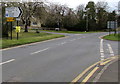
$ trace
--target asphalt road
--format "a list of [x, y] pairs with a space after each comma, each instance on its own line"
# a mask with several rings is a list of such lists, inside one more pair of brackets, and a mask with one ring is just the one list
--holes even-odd
[[[106, 34], [108, 33], [92, 33], [90, 34], [67, 34], [67, 37], [59, 39], [53, 40], [35, 44], [28, 45], [20, 47], [10, 49], [2, 51], [2, 63], [0, 63], [0, 66], [2, 66], [2, 77], [3, 82], [71, 82], [77, 75], [81, 73], [88, 67], [96, 62], [101, 60], [100, 47], [101, 38], [100, 40], [99, 37]], [[103, 40], [103, 42], [104, 58], [110, 57], [111, 55], [118, 55], [118, 42]], [[112, 48], [112, 54], [110, 52], [109, 48]]]

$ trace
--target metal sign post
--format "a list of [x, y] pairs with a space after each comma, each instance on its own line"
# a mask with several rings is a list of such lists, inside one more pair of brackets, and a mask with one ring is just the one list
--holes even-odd
[[[6, 25], [7, 31], [8, 33], [8, 21]], [[10, 35], [7, 35], [7, 40], [9, 36]]]
[[114, 31], [114, 35], [116, 35], [116, 31], [117, 33], [116, 29], [118, 26], [117, 20], [116, 22], [115, 20]]
[[11, 41], [12, 39], [12, 21], [11, 23]]
[[[18, 41], [19, 34], [17, 31], [17, 39]], [[17, 27], [18, 25], [18, 19], [17, 21]]]

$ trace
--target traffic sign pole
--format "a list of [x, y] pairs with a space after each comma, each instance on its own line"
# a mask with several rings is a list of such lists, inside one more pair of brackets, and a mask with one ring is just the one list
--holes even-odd
[[12, 21], [11, 23], [11, 41], [12, 39]]
[[8, 31], [8, 21], [6, 24], [7, 30], [7, 35], [8, 33], [7, 38], [7, 40], [9, 36]]
[[19, 33], [17, 31], [17, 41], [19, 37]]
[[115, 21], [114, 26], [114, 35], [115, 37], [117, 30], [116, 32], [117, 25], [117, 21]]
[[[17, 31], [17, 41], [19, 38], [19, 33]], [[17, 21], [17, 27], [18, 25], [18, 19]]]
[[111, 22], [109, 22], [109, 34], [110, 36], [110, 32]]

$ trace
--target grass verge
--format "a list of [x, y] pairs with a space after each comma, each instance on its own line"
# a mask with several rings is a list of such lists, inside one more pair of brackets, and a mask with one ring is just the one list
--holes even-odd
[[32, 32], [28, 32], [30, 33], [20, 33], [20, 35], [18, 36], [20, 36], [19, 40], [16, 39], [15, 34], [14, 32], [13, 35], [13, 40], [8, 39], [4, 38], [2, 40], [2, 45], [0, 45], [0, 48], [3, 48], [1, 49], [11, 47], [19, 45], [27, 44], [37, 42], [39, 42], [51, 39], [55, 38], [64, 37], [64, 35], [53, 34], [43, 33], [39, 33], [39, 34]]
[[111, 34], [109, 35], [107, 35], [103, 37], [103, 39], [115, 41], [120, 41], [120, 34], [115, 34], [117, 35]]

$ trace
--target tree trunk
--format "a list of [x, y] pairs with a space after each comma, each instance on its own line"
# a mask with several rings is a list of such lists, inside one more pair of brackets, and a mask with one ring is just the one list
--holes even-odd
[[23, 32], [28, 32], [28, 28], [26, 23], [25, 25], [25, 31]]
[[25, 24], [25, 28], [24, 32], [28, 32], [28, 20], [26, 20]]

